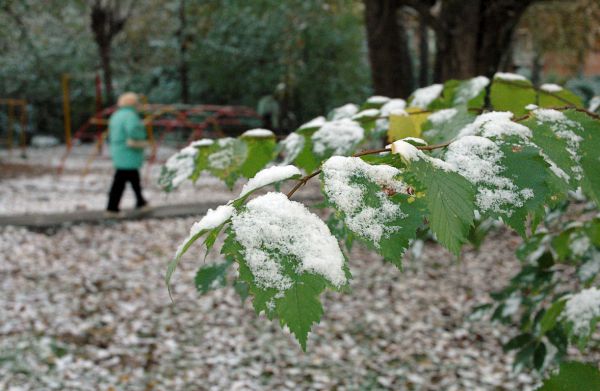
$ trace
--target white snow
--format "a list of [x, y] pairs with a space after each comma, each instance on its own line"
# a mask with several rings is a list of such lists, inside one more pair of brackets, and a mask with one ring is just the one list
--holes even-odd
[[311, 137], [313, 144], [313, 152], [319, 155], [323, 154], [329, 150], [335, 155], [344, 155], [350, 153], [362, 140], [364, 136], [364, 130], [358, 123], [349, 119], [344, 119], [328, 122], [324, 125], [316, 132]]
[[588, 334], [590, 331], [590, 322], [595, 318], [600, 316], [600, 291], [595, 287], [590, 287], [592, 288], [582, 290], [582, 291], [572, 296], [567, 300], [563, 315], [569, 321], [573, 323], [573, 330], [574, 334], [582, 336]]
[[258, 128], [257, 129], [253, 129], [245, 131], [241, 136], [242, 137], [247, 137], [266, 138], [275, 137], [275, 134], [270, 130]]
[[389, 97], [381, 96], [372, 96], [367, 99], [367, 103], [376, 104], [384, 104], [390, 101], [391, 100]]
[[176, 172], [171, 182], [173, 187], [177, 187], [189, 177], [194, 172], [195, 166], [195, 159], [198, 152], [196, 148], [191, 146], [188, 146], [172, 156], [166, 161], [165, 166], [168, 170]]
[[201, 147], [210, 146], [214, 144], [214, 140], [212, 139], [203, 138], [192, 142], [190, 145], [190, 146], [195, 147]]
[[326, 123], [327, 122], [325, 117], [321, 116], [319, 116], [305, 123], [298, 128], [300, 129], [304, 129], [320, 127]]
[[292, 177], [301, 175], [300, 169], [292, 165], [287, 165], [285, 166], [275, 166], [264, 169], [260, 171], [244, 185], [239, 196], [240, 198], [257, 189], [268, 185], [288, 179]]
[[394, 154], [399, 154], [404, 161], [409, 162], [414, 161], [420, 158], [422, 153], [413, 145], [403, 140], [397, 140], [391, 144], [391, 152]]
[[434, 125], [439, 125], [452, 119], [458, 112], [459, 111], [455, 108], [451, 108], [447, 109], [443, 109], [435, 112], [428, 116], [428, 120]]
[[382, 116], [389, 116], [393, 111], [398, 110], [404, 110], [406, 107], [406, 101], [402, 99], [396, 98], [397, 99], [392, 99], [386, 103], [380, 108]]
[[559, 85], [551, 83], [545, 83], [547, 84], [542, 84], [540, 87], [540, 89], [546, 92], [552, 92], [550, 93], [559, 92], [563, 90], [563, 88]]
[[525, 109], [531, 111], [539, 108], [538, 107], [538, 106], [534, 104], [527, 104], [525, 107]]
[[232, 160], [234, 156], [234, 145], [236, 141], [235, 139], [229, 137], [225, 138], [218, 139], [218, 144], [221, 149], [209, 155], [208, 159], [210, 167], [218, 169], [225, 169], [230, 165]]
[[487, 77], [483, 76], [479, 76], [472, 78], [459, 88], [456, 95], [454, 99], [454, 104], [463, 104], [476, 97], [480, 94], [482, 90], [486, 88], [490, 81]]
[[591, 246], [591, 241], [587, 235], [577, 234], [575, 235], [571, 234], [570, 237], [569, 248], [571, 252], [574, 257], [580, 257], [584, 255], [588, 250]]
[[232, 218], [232, 227], [238, 240], [242, 246], [244, 257], [255, 279], [257, 285], [265, 289], [274, 288], [282, 292], [292, 286], [292, 279], [283, 273], [282, 265], [278, 261], [277, 253], [290, 257], [298, 261], [297, 273], [307, 272], [321, 275], [334, 285], [341, 288], [347, 281], [343, 268], [344, 258], [337, 241], [331, 234], [328, 227], [320, 218], [308, 211], [304, 205], [288, 199], [284, 194], [272, 192], [249, 201], [244, 210], [235, 214]]
[[283, 147], [284, 157], [281, 164], [286, 165], [294, 161], [301, 152], [304, 147], [305, 140], [304, 137], [296, 133], [290, 133], [285, 139], [280, 142]]
[[588, 281], [593, 278], [600, 273], [600, 253], [594, 252], [592, 258], [583, 264], [582, 264], [577, 273], [581, 281]]
[[377, 208], [366, 205], [363, 201], [365, 190], [363, 186], [352, 181], [355, 177], [360, 177], [396, 193], [406, 193], [407, 189], [406, 185], [401, 181], [394, 179], [401, 171], [389, 165], [371, 165], [356, 157], [348, 157], [334, 156], [326, 161], [322, 167], [324, 177], [323, 189], [327, 196], [345, 216], [344, 221], [349, 228], [360, 236], [372, 241], [377, 248], [381, 239], [388, 236], [399, 228], [389, 226], [389, 221], [407, 216], [402, 212], [400, 205], [391, 202], [383, 191], [378, 194], [381, 205]]
[[232, 215], [235, 209], [232, 205], [220, 205], [215, 210], [209, 209], [204, 217], [200, 220], [194, 223], [191, 228], [188, 236], [180, 245], [175, 256], [176, 258], [180, 257], [186, 243], [197, 234], [204, 230], [210, 230], [218, 227], [226, 222]]
[[352, 119], [355, 120], [359, 120], [359, 119], [375, 117], [379, 116], [380, 112], [378, 109], [367, 109], [362, 111], [361, 111], [353, 116]]
[[512, 135], [527, 139], [532, 136], [531, 130], [525, 126], [515, 122], [511, 121], [513, 114], [512, 112], [490, 112], [479, 115], [472, 123], [465, 126], [459, 133], [458, 138], [470, 135], [476, 135], [489, 138], [495, 137], [512, 136]]
[[527, 78], [519, 74], [502, 72], [498, 72], [494, 75], [494, 79], [501, 79], [511, 81], [527, 81]]
[[428, 144], [424, 139], [415, 137], [408, 137], [401, 139], [404, 141], [409, 142], [414, 145], [416, 144], [418, 145], [425, 146]]
[[443, 84], [434, 84], [427, 87], [420, 88], [416, 90], [412, 93], [413, 98], [410, 104], [411, 107], [416, 107], [420, 108], [425, 109], [429, 106], [429, 104], [439, 97], [443, 89]]
[[510, 208], [504, 211], [503, 207], [507, 204], [518, 207], [522, 206], [527, 199], [533, 197], [533, 191], [529, 189], [518, 190], [512, 180], [501, 175], [504, 168], [501, 163], [503, 154], [499, 147], [490, 139], [478, 136], [465, 136], [451, 143], [448, 147], [445, 156], [445, 161], [451, 165], [462, 175], [474, 184], [478, 185], [478, 193], [476, 197], [477, 206], [484, 212], [490, 210], [510, 216], [512, 212]]
[[333, 109], [331, 116], [332, 121], [344, 119], [349, 119], [359, 111], [359, 107], [355, 104], [349, 103], [348, 104], [341, 106], [337, 108]]
[[565, 141], [567, 145], [567, 151], [575, 164], [571, 168], [577, 179], [581, 178], [582, 169], [578, 164], [580, 160], [579, 145], [583, 140], [583, 138], [574, 132], [573, 129], [581, 130], [581, 125], [574, 121], [568, 119], [563, 112], [551, 109], [537, 109], [533, 111], [538, 124], [546, 123], [554, 133], [556, 137]]
[[595, 96], [590, 100], [588, 110], [592, 112], [596, 112], [600, 107], [600, 96]]

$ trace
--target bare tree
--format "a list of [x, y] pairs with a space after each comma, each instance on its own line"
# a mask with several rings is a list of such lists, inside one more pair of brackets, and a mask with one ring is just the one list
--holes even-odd
[[[414, 9], [426, 25], [434, 31], [436, 39], [436, 55], [434, 67], [434, 80], [438, 82], [453, 78], [463, 79], [477, 75], [494, 75], [509, 47], [516, 26], [525, 10], [533, 3], [540, 0], [365, 0], [366, 22], [369, 45], [370, 54], [374, 83], [376, 92], [393, 91], [402, 91], [401, 96], [407, 96], [405, 80], [392, 74], [400, 72], [399, 68], [390, 71], [390, 63], [394, 63], [396, 67], [410, 60], [410, 54], [402, 40], [398, 38], [398, 31], [403, 31], [404, 27], [397, 24], [399, 20], [394, 16], [400, 7], [408, 7]], [[381, 87], [382, 82], [390, 85]]]
[[107, 103], [111, 104], [114, 100], [114, 96], [112, 84], [111, 53], [111, 45], [113, 40], [124, 28], [127, 21], [128, 20], [135, 5], [136, 1], [134, 0], [128, 2], [123, 0], [93, 0], [91, 3], [91, 28], [98, 48], [102, 71]]
[[399, 22], [399, 0], [364, 0], [365, 6], [365, 20], [370, 63], [374, 90], [376, 94], [394, 97], [406, 97], [414, 89], [414, 77], [407, 35], [403, 23]]

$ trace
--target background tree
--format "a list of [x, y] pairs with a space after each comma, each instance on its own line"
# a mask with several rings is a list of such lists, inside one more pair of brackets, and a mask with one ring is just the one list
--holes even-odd
[[112, 103], [114, 99], [112, 81], [111, 58], [111, 45], [115, 36], [122, 31], [134, 8], [136, 1], [133, 0], [129, 2], [116, 0], [94, 0], [91, 4], [91, 27], [98, 50], [103, 74], [106, 98], [107, 103]]

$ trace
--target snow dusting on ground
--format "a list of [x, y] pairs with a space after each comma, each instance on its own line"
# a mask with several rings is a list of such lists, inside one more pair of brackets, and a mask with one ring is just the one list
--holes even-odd
[[[479, 253], [468, 249], [459, 263], [436, 244], [425, 244], [421, 258], [406, 261], [403, 273], [373, 254], [356, 246], [348, 258], [351, 272], [350, 293], [327, 292], [323, 298], [325, 316], [309, 337], [307, 354], [302, 352], [296, 341], [275, 322], [255, 315], [249, 300], [243, 303], [230, 287], [199, 297], [193, 285], [195, 269], [204, 262], [200, 244], [187, 251], [172, 279], [174, 304], [170, 302], [164, 279], [166, 265], [199, 216], [184, 218], [73, 225], [40, 231], [14, 227], [0, 227], [0, 390], [23, 390], [367, 390], [507, 390], [531, 388], [537, 379], [511, 371], [512, 357], [503, 353], [500, 345], [515, 335], [515, 331], [485, 321], [466, 321], [472, 309], [486, 299], [487, 293], [504, 285], [519, 266], [513, 251], [521, 241], [515, 235], [502, 231], [489, 239]], [[0, 189], [1, 213], [41, 212], [103, 207], [110, 180], [110, 164], [100, 159], [81, 184], [75, 160], [59, 180], [43, 170], [22, 170], [24, 177], [5, 176]], [[220, 182], [204, 176], [196, 187], [183, 186], [168, 202], [216, 199], [224, 202], [233, 196]], [[49, 150], [31, 158], [27, 165], [48, 164], [58, 150]], [[152, 203], [163, 202], [153, 184], [145, 186]], [[316, 196], [318, 185], [305, 187], [301, 194]], [[223, 261], [216, 250], [205, 259], [210, 263]], [[1, 155], [4, 163], [18, 160]]]

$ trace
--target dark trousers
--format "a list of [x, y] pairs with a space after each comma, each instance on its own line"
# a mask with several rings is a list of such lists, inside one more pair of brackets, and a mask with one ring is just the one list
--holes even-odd
[[135, 194], [138, 208], [147, 204], [143, 197], [141, 189], [139, 171], [136, 169], [117, 169], [115, 173], [112, 185], [110, 190], [107, 210], [112, 211], [119, 211], [119, 204], [127, 182], [130, 182]]

